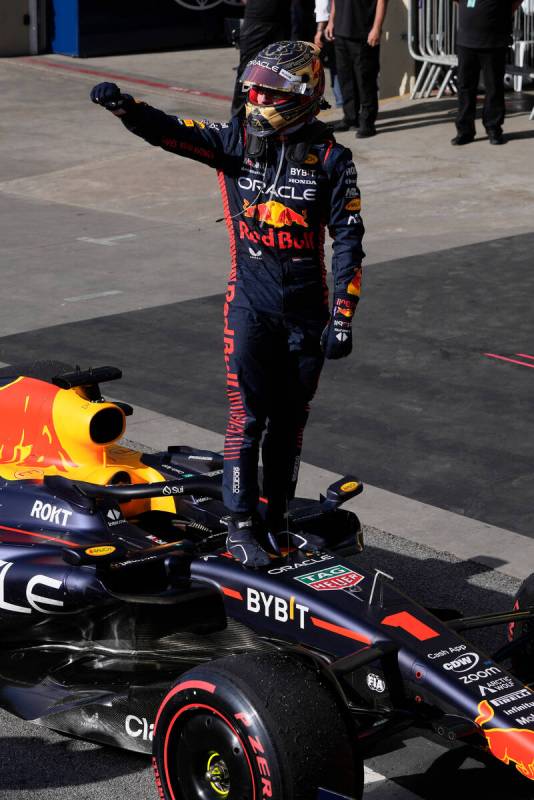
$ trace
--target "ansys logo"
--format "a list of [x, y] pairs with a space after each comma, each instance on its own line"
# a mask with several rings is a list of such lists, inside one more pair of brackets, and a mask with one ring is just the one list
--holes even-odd
[[296, 580], [312, 588], [317, 591], [331, 591], [348, 589], [355, 586], [363, 580], [364, 576], [342, 565], [335, 565], [318, 571], [295, 577]]

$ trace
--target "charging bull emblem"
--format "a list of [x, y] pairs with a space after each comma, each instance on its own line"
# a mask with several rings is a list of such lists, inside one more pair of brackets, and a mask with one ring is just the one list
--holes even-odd
[[270, 200], [264, 203], [251, 204], [246, 199], [244, 202], [244, 216], [250, 218], [255, 218], [269, 225], [279, 228], [296, 224], [304, 227], [308, 227], [305, 209], [301, 214], [286, 206], [278, 201]]
[[486, 699], [478, 704], [479, 715], [474, 722], [481, 727], [492, 755], [506, 764], [514, 763], [518, 771], [526, 778], [534, 781], [534, 731], [517, 728], [482, 728], [494, 717], [494, 711]]
[[54, 401], [59, 390], [56, 386], [29, 378], [20, 378], [0, 388], [0, 395], [2, 406], [8, 413], [1, 414], [0, 423], [0, 463], [22, 465], [30, 467], [47, 467], [54, 464], [59, 471], [66, 471], [70, 467], [76, 466], [62, 446], [55, 429], [53, 414]]

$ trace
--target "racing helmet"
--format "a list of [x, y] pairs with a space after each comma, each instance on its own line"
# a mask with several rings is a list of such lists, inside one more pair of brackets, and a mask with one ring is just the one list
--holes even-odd
[[310, 42], [302, 41], [280, 41], [267, 46], [246, 66], [241, 80], [243, 91], [247, 93], [246, 112], [246, 124], [248, 132], [260, 137], [272, 135], [279, 132], [290, 133], [303, 125], [317, 115], [320, 109], [325, 87], [324, 69], [320, 57], [320, 49]]

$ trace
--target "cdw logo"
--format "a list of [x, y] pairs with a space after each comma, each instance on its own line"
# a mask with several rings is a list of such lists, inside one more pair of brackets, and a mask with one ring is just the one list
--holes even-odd
[[468, 672], [469, 670], [477, 665], [479, 661], [479, 656], [475, 653], [465, 653], [454, 660], [447, 663], [443, 664], [443, 668], [448, 671], [452, 671], [458, 673]]

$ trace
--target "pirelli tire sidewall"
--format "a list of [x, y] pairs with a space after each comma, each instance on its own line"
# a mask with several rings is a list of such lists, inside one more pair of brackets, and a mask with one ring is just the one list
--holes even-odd
[[288, 800], [284, 790], [284, 776], [288, 775], [289, 766], [284, 754], [277, 751], [269, 731], [274, 729], [274, 724], [260, 701], [255, 702], [253, 693], [238, 677], [213, 670], [204, 670], [200, 667], [184, 675], [163, 701], [157, 719], [153, 742], [153, 764], [157, 787], [162, 800], [191, 800], [181, 793], [179, 780], [173, 759], [178, 735], [187, 716], [201, 711], [211, 713], [234, 733], [240, 743], [251, 781], [250, 800], [262, 800], [267, 797], [276, 800]]
[[[316, 800], [319, 787], [359, 800], [363, 791], [363, 762], [357, 744], [352, 721], [339, 694], [318, 666], [307, 659], [283, 652], [233, 655], [195, 668], [182, 676], [163, 701], [157, 716], [153, 743], [156, 779], [162, 800], [194, 800], [212, 796], [207, 792], [181, 792], [180, 784], [184, 779], [171, 765], [181, 721], [203, 705], [202, 714], [210, 708], [215, 718], [211, 731], [232, 730], [237, 740], [237, 747], [225, 747], [224, 767], [228, 767], [230, 788], [226, 785], [228, 800]], [[208, 739], [203, 736], [207, 726], [201, 729], [202, 746], [211, 751]], [[182, 764], [186, 773], [194, 769], [189, 760]], [[242, 760], [236, 761], [233, 753], [242, 751]], [[183, 735], [181, 747], [194, 724]]]

